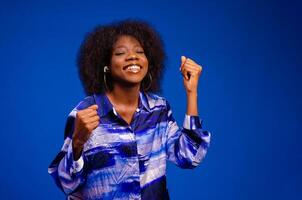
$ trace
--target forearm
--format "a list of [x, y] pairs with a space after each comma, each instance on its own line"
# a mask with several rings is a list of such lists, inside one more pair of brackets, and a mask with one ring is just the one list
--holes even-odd
[[73, 155], [73, 160], [76, 161], [79, 159], [82, 153], [83, 149], [83, 145], [79, 144], [76, 139], [73, 139], [72, 145]]
[[198, 83], [199, 77], [202, 71], [202, 67], [192, 60], [183, 56], [181, 58], [181, 65], [180, 70], [183, 76], [183, 81], [184, 85], [187, 95], [187, 110], [186, 114], [190, 116], [198, 116], [197, 97], [197, 93]]
[[187, 109], [186, 114], [190, 116], [198, 116], [198, 107], [197, 98], [198, 94], [197, 96], [197, 90], [195, 93], [195, 91], [193, 92], [187, 92]]

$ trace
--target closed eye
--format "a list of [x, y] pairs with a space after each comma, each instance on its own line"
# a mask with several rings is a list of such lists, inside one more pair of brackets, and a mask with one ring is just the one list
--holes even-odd
[[113, 54], [117, 56], [119, 55], [123, 55], [125, 53], [123, 52], [117, 52]]

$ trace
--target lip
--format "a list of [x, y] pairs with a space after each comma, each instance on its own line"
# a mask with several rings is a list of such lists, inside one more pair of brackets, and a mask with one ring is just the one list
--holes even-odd
[[143, 67], [139, 64], [135, 63], [130, 63], [132, 64], [129, 64], [123, 67], [123, 70], [125, 70], [129, 67], [135, 65], [140, 67], [141, 70], [142, 68]]

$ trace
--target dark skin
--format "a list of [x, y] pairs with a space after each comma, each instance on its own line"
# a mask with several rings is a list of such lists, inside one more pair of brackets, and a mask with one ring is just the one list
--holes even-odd
[[[117, 41], [113, 47], [113, 52], [111, 60], [110, 72], [113, 79], [113, 90], [106, 92], [106, 96], [108, 97], [114, 108], [125, 122], [129, 125], [131, 123], [133, 116], [138, 106], [139, 92], [141, 83], [148, 70], [148, 61], [140, 44], [135, 38], [128, 36], [121, 36]], [[97, 105], [93, 105], [86, 109], [82, 110], [77, 113], [73, 138], [73, 151], [74, 160], [78, 160], [80, 157], [85, 143], [88, 139], [93, 130], [99, 125], [99, 119], [96, 112], [97, 108]]]
[[107, 94], [107, 96], [117, 112], [126, 123], [127, 121], [127, 124], [130, 124], [132, 120], [134, 114], [138, 106], [138, 93], [135, 88], [128, 88], [128, 90], [123, 90], [117, 89]]
[[89, 138], [90, 135], [94, 129], [98, 126], [99, 122], [99, 117], [97, 114], [98, 105], [93, 105], [83, 110], [77, 112], [76, 118], [75, 121], [75, 127], [73, 135], [72, 143], [73, 147], [73, 154], [74, 160], [78, 160], [80, 158], [83, 147], [85, 143]]
[[[113, 52], [111, 60], [110, 73], [114, 80], [113, 85], [113, 90], [106, 93], [107, 96], [120, 116], [129, 124], [131, 123], [134, 113], [138, 105], [139, 94], [141, 82], [146, 75], [148, 70], [148, 61], [140, 44], [135, 38], [128, 36], [121, 36], [113, 46]], [[135, 67], [132, 69], [133, 65]]]
[[[111, 59], [111, 66], [109, 66], [111, 76], [113, 80], [113, 91], [106, 91], [106, 95], [112, 104], [114, 108], [124, 121], [128, 124], [130, 124], [138, 105], [139, 95], [141, 83], [143, 79], [147, 74], [148, 70], [148, 61], [140, 44], [135, 38], [131, 36], [124, 35], [119, 37], [119, 38], [113, 47], [113, 51]], [[77, 112], [75, 123], [75, 128], [72, 141], [73, 141], [73, 152], [74, 160], [78, 160], [80, 157], [85, 143], [89, 138], [92, 132], [99, 124], [99, 118], [97, 114], [98, 105], [93, 105], [85, 109]], [[197, 89], [199, 77], [202, 71], [202, 67], [189, 58], [182, 56], [181, 59], [181, 65], [179, 69], [183, 76], [183, 81], [187, 96], [187, 115], [196, 116], [198, 115], [197, 101]]]

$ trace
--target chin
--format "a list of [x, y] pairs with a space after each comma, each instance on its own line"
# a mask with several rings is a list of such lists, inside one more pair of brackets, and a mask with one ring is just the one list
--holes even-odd
[[127, 82], [135, 84], [140, 84], [143, 80], [146, 75], [147, 74], [138, 73], [140, 74], [133, 74], [129, 76], [128, 73], [125, 77], [124, 80]]
[[141, 85], [142, 79], [134, 79], [136, 80], [132, 79], [126, 79], [128, 80], [122, 79], [124, 80], [117, 80], [116, 79], [115, 84], [120, 84], [121, 86], [128, 87], [137, 87]]
[[142, 79], [138, 79], [140, 80], [129, 80], [124, 82], [128, 82], [125, 84], [136, 86], [136, 85], [140, 85], [142, 81]]

